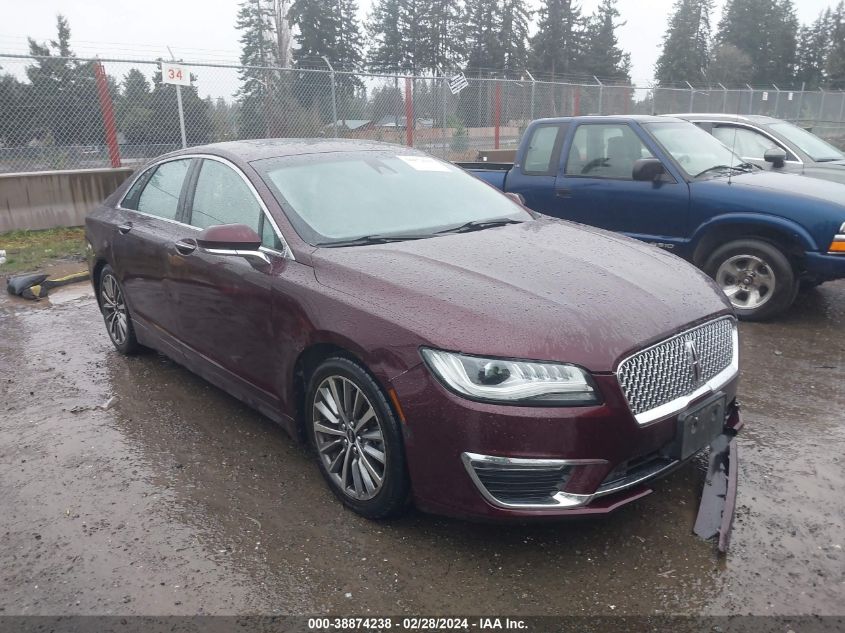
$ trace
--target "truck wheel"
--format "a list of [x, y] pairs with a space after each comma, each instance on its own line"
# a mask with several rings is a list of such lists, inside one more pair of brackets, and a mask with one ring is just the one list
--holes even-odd
[[765, 320], [783, 311], [791, 305], [796, 295], [797, 283], [793, 269], [785, 255], [774, 244], [756, 239], [740, 239], [723, 245], [714, 251], [705, 262], [704, 271], [713, 278], [725, 293], [736, 310], [738, 317], [745, 320]]

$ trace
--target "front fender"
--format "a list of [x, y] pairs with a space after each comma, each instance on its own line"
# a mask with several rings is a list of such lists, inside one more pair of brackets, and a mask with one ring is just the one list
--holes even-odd
[[789, 219], [778, 216], [759, 213], [745, 213], [738, 212], [718, 215], [704, 222], [695, 230], [691, 239], [693, 253], [704, 237], [714, 229], [719, 229], [733, 225], [754, 226], [771, 231], [775, 231], [791, 238], [796, 241], [807, 251], [820, 251], [819, 247], [809, 232], [799, 224]]

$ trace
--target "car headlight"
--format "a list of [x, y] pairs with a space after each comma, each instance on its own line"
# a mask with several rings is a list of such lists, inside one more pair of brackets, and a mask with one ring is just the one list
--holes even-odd
[[578, 367], [566, 364], [479, 357], [423, 348], [421, 353], [429, 368], [446, 387], [462, 396], [475, 400], [494, 401], [513, 404], [570, 406], [596, 404], [600, 401], [596, 387], [588, 374]]

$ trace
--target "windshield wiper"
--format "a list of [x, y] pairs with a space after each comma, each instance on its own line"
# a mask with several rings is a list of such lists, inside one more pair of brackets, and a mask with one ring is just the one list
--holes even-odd
[[463, 224], [436, 232], [437, 234], [458, 233], [463, 233], [512, 224], [518, 224], [524, 221], [507, 218], [500, 218], [491, 220], [480, 220], [470, 221]]
[[749, 172], [754, 170], [754, 166], [749, 163], [741, 163], [735, 166], [725, 165], [718, 165], [710, 167], [695, 175], [694, 178], [698, 178], [712, 171], [730, 171], [735, 170], [743, 172]]
[[319, 243], [315, 246], [324, 247], [335, 247], [356, 246], [388, 243], [430, 238], [433, 234], [381, 234], [367, 235], [349, 239], [330, 242]]

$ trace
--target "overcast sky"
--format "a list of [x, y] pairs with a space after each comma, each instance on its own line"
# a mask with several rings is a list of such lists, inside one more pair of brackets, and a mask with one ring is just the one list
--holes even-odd
[[[238, 0], [145, 0], [141, 2], [125, 0], [31, 0], [23, 2], [14, 2], [14, 11], [5, 10], [0, 28], [0, 52], [26, 52], [26, 35], [42, 41], [55, 36], [55, 15], [60, 12], [68, 18], [72, 31], [72, 44], [78, 55], [151, 58], [167, 55], [166, 45], [170, 45], [176, 55], [187, 60], [235, 61], [238, 54], [238, 33], [234, 27]], [[619, 31], [621, 46], [631, 53], [633, 65], [632, 76], [637, 83], [648, 83], [653, 77], [653, 70], [673, 0], [619, 0], [619, 8], [626, 23]], [[795, 2], [800, 20], [805, 23], [813, 20], [833, 0], [799, 0]], [[584, 12], [589, 13], [598, 5], [599, 0], [582, 0]], [[359, 0], [362, 16], [368, 11], [372, 0]], [[717, 0], [717, 22], [724, 0]], [[529, 0], [529, 4], [537, 6], [538, 0]], [[14, 0], [3, 0], [10, 5]]]

